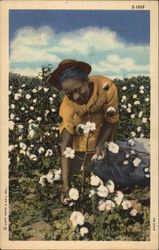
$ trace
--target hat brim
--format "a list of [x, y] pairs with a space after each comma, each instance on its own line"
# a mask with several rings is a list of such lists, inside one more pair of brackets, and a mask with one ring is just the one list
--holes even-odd
[[75, 66], [79, 68], [85, 72], [85, 73], [89, 74], [91, 71], [91, 66], [88, 64], [84, 62], [78, 61], [72, 61], [74, 62], [69, 62], [65, 64], [62, 65], [62, 64], [58, 66], [56, 70], [49, 76], [49, 80], [55, 87], [59, 89], [61, 88], [57, 82], [57, 78], [61, 72], [68, 68]]

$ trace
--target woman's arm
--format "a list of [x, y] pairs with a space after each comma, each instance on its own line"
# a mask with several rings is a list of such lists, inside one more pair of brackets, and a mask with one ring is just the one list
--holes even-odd
[[61, 135], [61, 140], [60, 144], [61, 150], [61, 163], [62, 177], [62, 181], [63, 185], [62, 186], [61, 199], [62, 203], [66, 195], [66, 193], [69, 189], [70, 188], [71, 176], [71, 159], [67, 158], [65, 158], [64, 153], [64, 152], [66, 149], [66, 147], [71, 147], [72, 149], [73, 143], [73, 135], [69, 133], [66, 129], [64, 129]]
[[98, 158], [99, 155], [104, 156], [104, 143], [107, 141], [113, 140], [114, 130], [116, 129], [117, 123], [113, 123], [105, 122], [104, 123], [100, 131], [99, 135], [97, 139], [96, 148], [96, 154]]

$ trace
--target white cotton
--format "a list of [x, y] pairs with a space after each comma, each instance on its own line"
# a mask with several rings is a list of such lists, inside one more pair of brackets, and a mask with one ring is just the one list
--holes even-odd
[[130, 212], [130, 215], [134, 216], [133, 217], [137, 215], [138, 211], [136, 209], [132, 209]]
[[136, 168], [137, 167], [140, 165], [141, 161], [141, 159], [137, 157], [137, 158], [134, 159], [133, 164]]
[[101, 211], [105, 211], [106, 205], [106, 201], [102, 199], [103, 200], [99, 200], [98, 206], [98, 210]]
[[74, 213], [73, 211], [70, 217], [70, 219], [72, 223], [74, 228], [76, 228], [77, 225], [83, 225], [84, 223], [84, 217], [82, 213], [78, 211], [74, 211]]
[[103, 185], [100, 185], [97, 189], [97, 193], [99, 197], [107, 198], [106, 197], [108, 196], [109, 192], [108, 188]]
[[90, 180], [90, 184], [93, 186], [97, 186], [101, 183], [101, 179], [97, 176], [96, 175], [92, 175]]
[[119, 151], [119, 146], [115, 143], [111, 141], [112, 142], [109, 142], [108, 146], [108, 150], [113, 153], [117, 154]]
[[66, 151], [65, 149], [64, 154], [65, 158], [69, 158], [73, 159], [75, 156], [75, 150], [69, 147], [66, 147]]
[[109, 191], [109, 193], [114, 193], [115, 187], [115, 185], [113, 181], [112, 180], [108, 180], [106, 185]]
[[113, 201], [109, 200], [107, 200], [105, 206], [106, 210], [108, 211], [112, 210], [115, 206], [115, 203]]
[[125, 200], [122, 202], [122, 206], [124, 210], [127, 210], [132, 207], [132, 205], [131, 201], [127, 200]]
[[114, 199], [115, 203], [118, 205], [120, 205], [124, 197], [123, 193], [121, 191], [117, 191], [116, 194], [116, 195]]
[[80, 229], [80, 233], [82, 237], [88, 234], [89, 232], [88, 228], [86, 227], [81, 227]]
[[69, 195], [70, 199], [74, 200], [78, 200], [79, 196], [79, 191], [75, 188], [71, 188], [69, 191]]

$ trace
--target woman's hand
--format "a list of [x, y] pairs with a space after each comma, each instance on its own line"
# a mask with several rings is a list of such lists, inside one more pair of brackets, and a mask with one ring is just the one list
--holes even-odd
[[104, 158], [106, 153], [106, 149], [105, 151], [104, 146], [105, 142], [110, 142], [108, 141], [113, 140], [115, 130], [116, 126], [116, 124], [112, 124], [107, 122], [105, 122], [102, 127], [100, 131], [99, 135], [97, 139], [96, 152], [97, 158], [98, 160], [100, 155], [100, 158]]
[[61, 202], [63, 205], [67, 205], [68, 204], [70, 200], [69, 195], [69, 188], [65, 188], [63, 187], [61, 191], [60, 198]]
[[104, 148], [104, 145], [102, 144], [98, 144], [96, 147], [96, 155], [97, 159], [101, 159], [99, 158], [103, 159], [105, 156], [106, 152]]

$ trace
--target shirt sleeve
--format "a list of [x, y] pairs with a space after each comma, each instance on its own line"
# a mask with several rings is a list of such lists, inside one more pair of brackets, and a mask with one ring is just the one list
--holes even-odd
[[[114, 83], [113, 82], [107, 91], [106, 96], [107, 96], [107, 100], [105, 104], [104, 105], [104, 115], [107, 122], [111, 123], [115, 123], [119, 120], [119, 116], [118, 99], [118, 94], [117, 89]], [[112, 114], [113, 112], [114, 110], [114, 114]], [[108, 112], [109, 111], [111, 112]]]
[[74, 117], [75, 112], [72, 104], [68, 101], [67, 101], [65, 97], [64, 97], [63, 101], [60, 107], [59, 115], [60, 115], [62, 121], [59, 125], [59, 130], [60, 134], [61, 134], [64, 128], [70, 133], [73, 135], [74, 135], [74, 130], [75, 126]]

